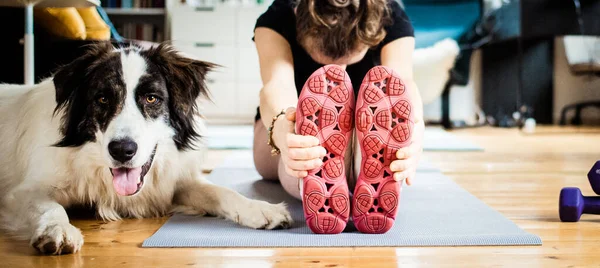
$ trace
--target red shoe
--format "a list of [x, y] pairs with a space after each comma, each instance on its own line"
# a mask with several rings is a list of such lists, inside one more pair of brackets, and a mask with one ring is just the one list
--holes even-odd
[[391, 162], [396, 159], [396, 151], [410, 144], [413, 125], [411, 118], [411, 106], [404, 84], [393, 70], [380, 66], [373, 68], [368, 72], [361, 85], [356, 105], [356, 129], [362, 155], [361, 168], [354, 193], [353, 208], [353, 220], [356, 227], [361, 233], [385, 233], [393, 226], [400, 198], [401, 183], [395, 181], [389, 167]]
[[323, 166], [309, 172], [308, 176], [303, 179], [302, 197], [304, 213], [307, 224], [314, 233], [323, 234], [335, 234], [340, 233], [345, 229], [350, 213], [349, 191], [346, 178], [345, 165], [345, 152], [352, 135], [355, 100], [352, 85], [348, 75], [341, 67], [334, 65], [327, 65], [314, 72], [306, 82], [299, 97], [296, 115], [296, 133], [300, 135], [310, 135], [319, 138], [321, 144], [327, 151], [327, 155], [323, 160]]

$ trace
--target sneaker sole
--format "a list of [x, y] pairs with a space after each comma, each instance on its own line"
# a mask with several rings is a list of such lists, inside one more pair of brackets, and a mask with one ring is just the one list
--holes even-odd
[[369, 71], [362, 82], [356, 105], [356, 128], [362, 156], [361, 169], [354, 192], [352, 217], [357, 230], [363, 233], [385, 233], [393, 226], [396, 216], [400, 198], [401, 184], [393, 179], [393, 173], [389, 167], [391, 162], [396, 159], [397, 150], [409, 145], [413, 127], [411, 116], [412, 107], [410, 103], [403, 83], [397, 74], [390, 69], [378, 65]]
[[317, 137], [328, 153], [323, 159], [323, 166], [309, 172], [302, 182], [302, 194], [303, 207], [306, 223], [313, 232], [319, 234], [335, 234], [340, 233], [345, 229], [350, 213], [350, 206], [349, 193], [345, 171], [345, 153], [352, 134], [354, 114], [354, 95], [349, 77], [343, 69], [334, 65], [327, 65], [314, 72], [306, 82], [299, 97], [296, 115], [296, 133], [300, 135], [308, 135]]

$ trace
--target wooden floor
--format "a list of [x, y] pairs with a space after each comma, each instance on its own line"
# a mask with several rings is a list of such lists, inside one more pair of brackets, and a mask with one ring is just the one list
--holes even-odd
[[[56, 257], [38, 256], [25, 242], [15, 242], [0, 235], [0, 267], [153, 267], [206, 266], [251, 267], [273, 266], [322, 267], [392, 267], [427, 266], [436, 267], [447, 266], [470, 267], [496, 266], [517, 267], [571, 267], [600, 265], [600, 216], [584, 216], [580, 223], [560, 223], [558, 216], [558, 193], [563, 186], [579, 186], [585, 195], [593, 195], [585, 176], [593, 163], [600, 158], [600, 129], [550, 128], [538, 128], [538, 133], [526, 135], [515, 129], [482, 128], [453, 131], [457, 135], [471, 139], [484, 147], [486, 152], [426, 152], [425, 156], [434, 162], [449, 176], [470, 192], [526, 230], [540, 236], [544, 246], [484, 247], [376, 248], [288, 248], [254, 249], [144, 249], [140, 247], [141, 243], [158, 229], [165, 219], [134, 220], [106, 223], [93, 220], [74, 220], [73, 224], [83, 230], [85, 244], [81, 252], [73, 255]], [[213, 152], [210, 165], [217, 164], [225, 152]]]

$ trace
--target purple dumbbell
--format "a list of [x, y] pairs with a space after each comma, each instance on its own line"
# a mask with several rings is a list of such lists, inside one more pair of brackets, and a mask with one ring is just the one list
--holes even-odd
[[588, 174], [587, 173], [588, 179], [593, 190], [596, 194], [600, 195], [600, 161], [597, 161], [590, 170]]
[[600, 214], [600, 197], [587, 197], [583, 196], [579, 188], [571, 187], [567, 187], [562, 189], [560, 194], [559, 209], [559, 214], [561, 221], [566, 222], [577, 222], [582, 214]]

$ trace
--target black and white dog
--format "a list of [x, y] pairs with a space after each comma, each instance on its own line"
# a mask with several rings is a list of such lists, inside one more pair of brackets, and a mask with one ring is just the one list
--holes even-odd
[[233, 191], [213, 184], [203, 179], [199, 161], [201, 153], [197, 148], [203, 125], [198, 109], [197, 101], [207, 94], [204, 77], [215, 65], [183, 56], [166, 44], [143, 50], [139, 47], [115, 48], [109, 43], [102, 43], [92, 47], [87, 54], [60, 69], [53, 77], [34, 86], [0, 85], [0, 227], [29, 241], [33, 247], [46, 254], [63, 254], [77, 252], [83, 244], [82, 233], [70, 223], [64, 207], [79, 205], [95, 206], [99, 216], [106, 220], [117, 220], [123, 217], [139, 218], [161, 216], [173, 211], [220, 216], [252, 228], [266, 228], [287, 227], [292, 224], [292, 219], [284, 204], [272, 204], [262, 201], [248, 199]]

